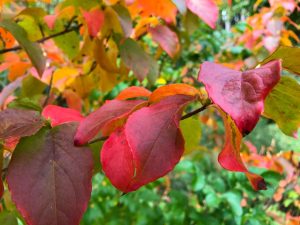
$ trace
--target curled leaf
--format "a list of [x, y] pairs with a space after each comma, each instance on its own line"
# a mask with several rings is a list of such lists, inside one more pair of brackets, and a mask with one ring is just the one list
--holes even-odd
[[226, 169], [231, 171], [244, 172], [247, 177], [252, 185], [253, 189], [258, 190], [266, 190], [266, 185], [264, 179], [260, 176], [252, 173], [248, 171], [243, 162], [240, 155], [240, 148], [242, 139], [242, 135], [232, 118], [218, 107], [219, 110], [223, 119], [225, 130], [226, 135], [225, 140], [225, 145], [218, 157], [218, 160], [221, 166]]
[[210, 98], [217, 105], [224, 111], [232, 117], [240, 131], [244, 135], [252, 131], [259, 119], [264, 107], [264, 101], [268, 94], [279, 81], [280, 80], [281, 64], [279, 60], [274, 60], [259, 68], [242, 72], [230, 69], [214, 63], [206, 62], [202, 64], [198, 79], [203, 82]]

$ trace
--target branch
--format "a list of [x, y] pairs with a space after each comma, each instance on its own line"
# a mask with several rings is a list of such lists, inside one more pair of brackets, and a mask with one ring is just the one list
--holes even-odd
[[[79, 24], [76, 26], [71, 28], [67, 28], [62, 31], [48, 36], [43, 38], [36, 41], [34, 42], [38, 43], [42, 43], [50, 39], [66, 34], [71, 32], [74, 31], [78, 30], [83, 24]], [[16, 46], [14, 47], [0, 50], [0, 54], [5, 54], [3, 53], [14, 51], [20, 50], [23, 48], [20, 46]]]
[[201, 107], [193, 111], [192, 111], [181, 117], [181, 120], [184, 120], [190, 117], [203, 111], [211, 104], [206, 104]]

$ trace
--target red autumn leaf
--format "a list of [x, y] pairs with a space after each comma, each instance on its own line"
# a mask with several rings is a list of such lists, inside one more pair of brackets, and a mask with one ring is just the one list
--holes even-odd
[[116, 127], [121, 126], [125, 121], [128, 116], [137, 108], [142, 106], [146, 102], [141, 100], [124, 101], [118, 100], [111, 100], [106, 103], [97, 110], [92, 113], [85, 118], [80, 124], [78, 128], [77, 132], [75, 136], [74, 142], [77, 146], [85, 144], [93, 138], [101, 131], [105, 135], [109, 135], [109, 133], [113, 131]]
[[42, 114], [46, 119], [51, 119], [51, 125], [52, 127], [57, 126], [64, 123], [73, 122], [78, 121], [79, 122], [85, 118], [81, 115], [79, 111], [73, 109], [67, 108], [62, 107], [54, 105], [48, 105], [43, 109]]
[[0, 200], [1, 200], [4, 193], [4, 186], [2, 181], [2, 177], [3, 161], [3, 149], [1, 146], [0, 151], [0, 170], [1, 168], [0, 173]]
[[177, 95], [164, 99], [156, 104], [141, 109], [133, 113], [128, 119], [124, 127], [114, 132], [104, 144], [101, 153], [101, 161], [103, 170], [114, 186], [125, 193], [133, 191], [144, 185], [157, 179], [165, 175], [174, 168], [179, 161], [184, 151], [184, 140], [179, 127], [179, 123], [184, 105], [196, 98], [189, 96], [181, 95]]
[[99, 9], [92, 9], [91, 11], [87, 12], [88, 11], [83, 11], [83, 16], [87, 25], [90, 36], [94, 37], [98, 36], [97, 35], [104, 23], [104, 12]]
[[149, 97], [151, 95], [151, 91], [150, 91], [143, 87], [133, 86], [127, 88], [123, 90], [122, 90], [116, 98], [116, 99], [120, 100], [124, 100], [132, 98], [143, 97]]
[[222, 116], [224, 123], [226, 136], [225, 141], [225, 145], [218, 157], [218, 160], [221, 166], [226, 169], [232, 171], [244, 172], [247, 177], [251, 183], [252, 187], [256, 190], [266, 190], [266, 185], [264, 179], [260, 176], [252, 173], [248, 171], [243, 162], [240, 155], [240, 149], [242, 137], [241, 133], [230, 116], [224, 112], [219, 108], [219, 110]]
[[0, 112], [0, 139], [5, 139], [15, 137], [19, 137], [30, 136], [36, 133], [44, 124], [44, 122], [42, 118], [38, 112], [29, 110], [13, 109], [7, 109], [5, 110]]
[[80, 148], [73, 145], [73, 138], [77, 127], [73, 124], [65, 124], [51, 129], [45, 128], [41, 129], [36, 135], [22, 139], [15, 150], [8, 168], [7, 181], [12, 198], [28, 225], [54, 224], [59, 225], [63, 225], [70, 224], [74, 225], [79, 224], [81, 218], [87, 207], [91, 192], [91, 183], [93, 164], [93, 160], [92, 155], [88, 148]]
[[160, 101], [160, 100], [169, 96], [176, 95], [180, 95], [195, 96], [200, 95], [200, 93], [197, 89], [190, 85], [178, 83], [179, 84], [173, 84], [162, 86], [156, 89], [151, 95], [149, 99], [150, 102], [152, 103]]
[[232, 117], [242, 134], [246, 134], [252, 131], [258, 121], [264, 106], [264, 100], [268, 94], [272, 89], [280, 80], [281, 64], [280, 60], [275, 60], [266, 64], [259, 68], [242, 72], [230, 69], [214, 63], [206, 62], [202, 64], [198, 79], [203, 82], [210, 98], [217, 105], [224, 111]]
[[218, 7], [215, 2], [214, 0], [186, 0], [186, 2], [187, 8], [197, 15], [206, 23], [212, 28], [215, 29], [216, 27], [216, 23], [218, 19]]
[[173, 58], [176, 56], [180, 49], [180, 46], [178, 37], [176, 33], [174, 32], [169, 28], [166, 26], [160, 25], [158, 26], [149, 28], [149, 31], [154, 41], [158, 43], [161, 47], [162, 49], [166, 51], [169, 56]]

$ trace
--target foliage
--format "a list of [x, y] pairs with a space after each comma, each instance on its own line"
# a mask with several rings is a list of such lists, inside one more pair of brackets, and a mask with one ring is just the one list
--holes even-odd
[[[275, 224], [273, 217], [280, 225], [283, 216], [290, 224], [297, 223], [299, 216], [299, 146], [291, 145], [290, 149], [277, 149], [275, 136], [268, 147], [256, 146], [255, 132], [262, 132], [263, 128], [254, 130], [261, 116], [272, 125], [277, 124], [285, 135], [297, 137], [300, 118], [298, 103], [299, 76], [299, 48], [292, 45], [299, 41], [297, 34], [299, 27], [293, 20], [293, 12], [298, 11], [297, 1], [250, 1], [252, 9], [245, 13], [243, 1], [187, 0], [168, 0], [160, 1], [138, 0], [46, 1], [8, 1], [1, 2], [0, 34], [1, 38], [1, 75], [0, 112], [0, 166], [3, 179], [0, 183], [3, 211], [0, 215], [0, 221], [6, 224], [24, 223], [33, 225], [46, 224], [96, 224], [100, 223], [123, 224]], [[228, 170], [245, 174], [224, 172], [213, 159], [218, 154], [219, 165]], [[110, 183], [122, 192], [123, 196], [112, 187]]]

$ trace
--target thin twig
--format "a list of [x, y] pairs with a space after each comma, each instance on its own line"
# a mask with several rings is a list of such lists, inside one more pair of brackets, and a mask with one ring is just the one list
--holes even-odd
[[44, 108], [47, 104], [50, 97], [52, 87], [53, 81], [53, 72], [50, 79], [50, 81], [47, 92], [47, 96], [44, 102], [43, 106]]
[[[36, 43], [42, 43], [50, 39], [66, 34], [71, 32], [74, 31], [78, 30], [83, 24], [80, 24], [76, 26], [68, 29], [66, 29], [62, 31], [48, 36], [43, 38], [36, 41]], [[20, 46], [14, 46], [16, 47], [8, 48], [0, 50], [0, 54], [5, 54], [3, 53], [14, 51], [20, 50], [23, 48]]]
[[201, 107], [193, 111], [192, 111], [181, 117], [181, 120], [184, 120], [190, 117], [203, 111], [210, 105], [208, 104], [206, 104]]

